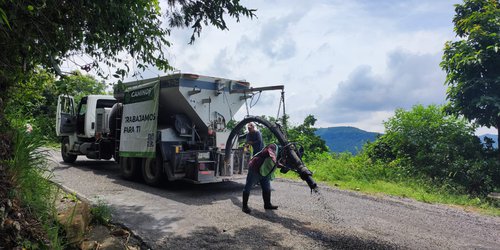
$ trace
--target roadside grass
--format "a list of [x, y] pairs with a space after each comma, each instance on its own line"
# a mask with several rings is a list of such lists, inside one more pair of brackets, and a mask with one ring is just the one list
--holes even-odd
[[[56, 197], [57, 189], [49, 180], [51, 175], [47, 168], [47, 152], [40, 149], [44, 144], [44, 137], [39, 133], [26, 131], [23, 121], [13, 121], [12, 124], [15, 129], [14, 136], [14, 141], [13, 158], [7, 162], [8, 167], [7, 170], [11, 177], [11, 181], [15, 187], [10, 194], [12, 198], [16, 197], [20, 199], [23, 207], [40, 222], [44, 230], [47, 234], [51, 249], [64, 249], [64, 243], [60, 236], [61, 227], [55, 222], [56, 210], [54, 204]], [[41, 242], [30, 242], [25, 240], [22, 245], [29, 246], [45, 244]]]
[[97, 223], [103, 225], [107, 225], [110, 223], [111, 219], [111, 215], [112, 211], [110, 206], [104, 201], [100, 199], [98, 199], [96, 205], [91, 208], [92, 219]]
[[51, 140], [45, 140], [44, 142], [44, 146], [51, 149], [55, 150], [59, 150], [61, 146], [61, 144], [62, 143]]
[[[500, 216], [500, 203], [489, 199], [485, 197], [472, 197], [468, 195], [460, 193], [447, 187], [439, 187], [434, 185], [428, 181], [416, 178], [409, 178], [402, 173], [394, 166], [385, 166], [379, 163], [373, 163], [366, 155], [361, 154], [354, 156], [348, 153], [332, 154], [333, 155], [324, 154], [312, 160], [306, 161], [306, 166], [314, 173], [313, 178], [317, 181], [342, 189], [352, 190], [374, 195], [387, 195], [413, 199], [422, 202], [444, 204], [453, 206], [457, 206], [469, 211], [476, 211], [487, 215]], [[279, 173], [277, 176], [282, 178], [297, 179], [301, 179], [295, 174], [283, 174]]]

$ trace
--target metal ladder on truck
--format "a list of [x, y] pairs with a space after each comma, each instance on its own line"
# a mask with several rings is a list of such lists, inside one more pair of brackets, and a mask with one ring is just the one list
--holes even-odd
[[114, 131], [115, 129], [115, 150], [114, 155], [115, 161], [119, 162], [119, 149], [121, 133], [121, 124], [122, 120], [123, 108], [120, 108], [118, 114], [115, 119], [115, 122], [116, 120]]

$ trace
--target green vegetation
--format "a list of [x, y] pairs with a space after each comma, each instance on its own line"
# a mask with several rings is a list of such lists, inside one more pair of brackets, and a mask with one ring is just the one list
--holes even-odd
[[[61, 71], [60, 66], [64, 61], [72, 61], [81, 69], [107, 79], [112, 78], [123, 79], [128, 72], [136, 74], [146, 69], [148, 65], [153, 65], [158, 69], [167, 71], [173, 69], [167, 60], [170, 30], [174, 28], [192, 28], [191, 42], [199, 35], [204, 26], [213, 26], [222, 30], [227, 29], [225, 18], [255, 17], [255, 10], [244, 7], [237, 1], [224, 0], [220, 1], [168, 1], [164, 9], [160, 9], [160, 2], [156, 0], [127, 0], [118, 2], [93, 0], [87, 1], [26, 1], [0, 0], [0, 73], [0, 181], [9, 183], [9, 186], [0, 185], [0, 195], [19, 198], [24, 208], [44, 225], [51, 245], [47, 248], [56, 249], [61, 248], [61, 241], [58, 237], [58, 227], [53, 224], [53, 188], [47, 180], [48, 173], [44, 171], [44, 157], [39, 148], [46, 142], [52, 142], [56, 140], [54, 131], [56, 102], [58, 94], [84, 95], [88, 93], [97, 94], [105, 90], [106, 86], [92, 78], [78, 73]], [[31, 235], [23, 235], [24, 239], [15, 238], [8, 244], [0, 244], [4, 247], [11, 248], [22, 246], [29, 248], [43, 247], [45, 240], [37, 238], [31, 239]], [[130, 61], [122, 60], [125, 53], [129, 55]], [[106, 219], [104, 209], [98, 209], [102, 215]], [[1, 243], [7, 239], [0, 237]], [[37, 224], [36, 220], [29, 222]], [[26, 130], [33, 130], [29, 134]]]
[[106, 83], [97, 81], [93, 76], [83, 75], [78, 71], [73, 72], [70, 76], [57, 80], [55, 75], [38, 68], [29, 78], [10, 89], [11, 97], [5, 105], [5, 115], [8, 120], [16, 120], [19, 116], [36, 131], [43, 131], [47, 144], [58, 142], [55, 131], [55, 122], [58, 96], [62, 94], [74, 96], [76, 104], [84, 96], [91, 94], [105, 94]]
[[447, 111], [454, 114], [462, 115], [466, 118], [482, 126], [496, 127], [500, 135], [500, 73], [498, 69], [500, 64], [500, 54], [498, 53], [500, 45], [500, 18], [500, 1], [484, 0], [464, 0], [463, 4], [456, 5], [456, 14], [453, 20], [456, 34], [462, 40], [450, 41], [445, 44], [443, 59], [441, 66], [447, 74], [446, 82], [448, 86], [447, 97], [449, 101]]
[[373, 160], [382, 162], [386, 164], [393, 164], [409, 175], [419, 178], [428, 178], [438, 185], [446, 185], [458, 191], [472, 194], [483, 195], [493, 190], [500, 179], [499, 169], [495, 160], [491, 155], [493, 150], [491, 145], [486, 148], [483, 147], [479, 140], [474, 134], [474, 129], [465, 119], [446, 115], [440, 107], [434, 106], [425, 107], [418, 105], [409, 111], [397, 110], [394, 117], [390, 118], [385, 124], [386, 133], [368, 147], [368, 154]]
[[[424, 202], [450, 204], [477, 208], [489, 214], [500, 216], [500, 203], [486, 199], [487, 192], [500, 190], [500, 175], [495, 157], [496, 152], [491, 145], [481, 146], [479, 139], [473, 135], [474, 127], [462, 118], [446, 115], [441, 107], [416, 105], [410, 111], [397, 110], [395, 116], [391, 118], [385, 123], [386, 133], [378, 138], [375, 142], [366, 144], [362, 151], [354, 157], [351, 153], [330, 154], [326, 152], [311, 154], [304, 159], [307, 166], [314, 173], [313, 177], [318, 181], [322, 181], [334, 186], [374, 194], [379, 193], [412, 198]], [[289, 178], [297, 178], [290, 174], [286, 175], [281, 174], [279, 176]], [[306, 151], [311, 149], [306, 147]]]
[[[9, 184], [14, 185], [8, 196], [12, 199], [21, 201], [21, 205], [28, 214], [24, 215], [33, 218], [40, 222], [43, 230], [46, 232], [46, 236], [42, 237], [27, 238], [23, 240], [22, 245], [35, 248], [45, 246], [45, 238], [49, 240], [51, 249], [63, 249], [63, 242], [59, 235], [60, 231], [60, 227], [55, 222], [56, 211], [54, 205], [58, 188], [49, 181], [50, 175], [46, 167], [47, 165], [45, 152], [41, 148], [44, 141], [42, 136], [37, 132], [27, 132], [24, 120], [17, 120], [12, 124], [15, 129], [14, 138], [13, 158], [7, 161], [8, 167], [7, 172], [10, 177]], [[32, 225], [35, 231], [36, 225]]]
[[[329, 149], [326, 145], [325, 141], [315, 134], [316, 130], [313, 126], [317, 120], [313, 115], [309, 115], [305, 118], [303, 123], [296, 126], [288, 125], [286, 133], [289, 141], [294, 142], [301, 146], [305, 149], [304, 158], [312, 158], [316, 157], [316, 155], [324, 153], [329, 152]], [[265, 144], [273, 143], [277, 143], [277, 141], [270, 131], [270, 130], [264, 127], [265, 128], [261, 128], [262, 137]], [[272, 117], [267, 117], [263, 116], [263, 118], [271, 122], [278, 122], [280, 121]]]
[[[409, 176], [396, 166], [392, 165], [386, 165], [379, 162], [375, 163], [370, 159], [365, 151], [359, 154], [354, 156], [348, 153], [325, 155], [323, 158], [305, 162], [307, 166], [314, 174], [314, 179], [339, 188], [358, 191], [374, 195], [383, 194], [392, 195], [400, 197], [409, 198], [428, 203], [436, 203], [461, 206], [471, 210], [477, 210], [490, 215], [500, 216], [500, 203], [489, 200], [483, 196], [475, 196], [458, 192], [445, 185], [438, 185], [428, 179]], [[299, 178], [291, 174], [279, 174], [278, 176], [282, 178]]]
[[111, 209], [103, 200], [99, 199], [98, 198], [97, 204], [91, 208], [91, 212], [93, 221], [99, 224], [106, 225], [110, 224], [111, 218]]
[[[73, 1], [45, 1], [41, 3], [29, 1], [0, 0], [0, 50], [2, 54], [0, 61], [0, 99], [7, 100], [9, 96], [5, 93], [8, 88], [23, 82], [26, 75], [40, 67], [64, 77], [68, 72], [62, 72], [59, 66], [66, 60], [72, 61], [84, 71], [91, 71], [104, 78], [122, 78], [129, 72], [136, 73], [140, 70], [145, 70], [149, 64], [166, 71], [173, 69], [167, 60], [171, 28], [187, 28], [192, 29], [191, 43], [199, 36], [204, 26], [213, 26], [222, 30], [228, 29], [224, 18], [235, 18], [238, 22], [241, 17], [254, 17], [255, 10], [246, 8], [237, 1], [224, 0], [220, 1], [168, 1], [162, 10], [158, 0], [127, 0], [116, 2], [93, 0], [83, 2]], [[124, 61], [123, 56], [126, 52], [131, 57], [132, 61]], [[0, 105], [0, 115], [3, 109]]]
[[[31, 1], [0, 0], [0, 91], [0, 169], [8, 174], [3, 177], [0, 195], [20, 201], [23, 211], [40, 222], [47, 235], [37, 237], [33, 234], [22, 239], [16, 244], [29, 248], [43, 247], [48, 239], [51, 249], [60, 249], [64, 247], [59, 228], [54, 219], [55, 188], [48, 180], [51, 176], [46, 170], [45, 154], [40, 148], [47, 141], [54, 141], [55, 104], [58, 94], [82, 95], [103, 93], [107, 86], [93, 78], [74, 72], [70, 74], [59, 69], [61, 62], [73, 56], [87, 56], [91, 62], [80, 66], [82, 70], [91, 71], [102, 77], [122, 78], [130, 71], [144, 70], [149, 63], [162, 70], [173, 69], [167, 60], [170, 29], [178, 27], [192, 27], [191, 43], [205, 24], [221, 29], [227, 29], [224, 17], [228, 15], [233, 18], [253, 17], [255, 10], [245, 8], [236, 1], [168, 1], [166, 11], [162, 13], [158, 1], [126, 0], [119, 3], [108, 1], [45, 1], [41, 4]], [[439, 106], [415, 106], [411, 111], [397, 110], [396, 115], [386, 123], [386, 134], [367, 146], [356, 156], [347, 153], [329, 154], [324, 141], [314, 134], [315, 117], [310, 115], [299, 126], [292, 126], [287, 130], [289, 139], [305, 147], [305, 163], [314, 173], [314, 179], [340, 187], [370, 193], [382, 193], [412, 198], [416, 200], [475, 207], [500, 217], [500, 203], [489, 201], [485, 196], [489, 191], [500, 191], [500, 165], [493, 157], [498, 152], [489, 145], [483, 147], [473, 135], [473, 128], [462, 118], [445, 115]], [[448, 113], [461, 115], [482, 125], [499, 128], [500, 121], [499, 32], [499, 1], [477, 0], [465, 0], [464, 4], [457, 6], [454, 20], [457, 35], [465, 40], [446, 43], [441, 67], [447, 72], [448, 96], [450, 103], [446, 108]], [[102, 202], [92, 209], [95, 219], [105, 224], [109, 222], [110, 208]], [[123, 62], [119, 55], [128, 51], [133, 62]], [[272, 136], [263, 128], [263, 136], [267, 143], [272, 142]], [[33, 132], [27, 132], [27, 123], [32, 126]], [[167, 23], [161, 24], [164, 17]]]

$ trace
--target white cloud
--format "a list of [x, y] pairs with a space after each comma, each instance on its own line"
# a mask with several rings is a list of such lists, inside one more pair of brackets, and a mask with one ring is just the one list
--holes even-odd
[[346, 80], [341, 82], [331, 96], [317, 103], [318, 108], [316, 112], [323, 122], [333, 124], [360, 123], [371, 120], [375, 117], [380, 117], [380, 114], [390, 114], [397, 108], [409, 109], [416, 104], [443, 104], [445, 99], [445, 88], [442, 83], [444, 79], [444, 74], [439, 68], [440, 54], [431, 55], [427, 54], [420, 55], [401, 51], [396, 51], [389, 54], [386, 71], [380, 74], [374, 73], [370, 66], [362, 65], [355, 69]]
[[[188, 45], [191, 30], [173, 30], [171, 39], [173, 44], [169, 51], [171, 64], [181, 71], [249, 81], [255, 87], [281, 84], [285, 85], [286, 97], [286, 109], [294, 123], [300, 123], [307, 115], [312, 114], [318, 119], [317, 126], [351, 125], [364, 129], [383, 132], [382, 122], [391, 116], [397, 107], [408, 108], [415, 104], [439, 104], [445, 102], [444, 74], [439, 67], [442, 51], [445, 41], [454, 39], [452, 19], [454, 14], [454, 5], [461, 0], [383, 0], [379, 1], [365, 0], [342, 1], [336, 0], [303, 1], [299, 0], [243, 1], [247, 7], [258, 9], [256, 19], [242, 19], [239, 23], [231, 19], [227, 19], [229, 31], [222, 31], [206, 26], [194, 45]], [[251, 110], [251, 114], [276, 116], [280, 96], [278, 92], [263, 93], [260, 100]], [[239, 118], [246, 112], [244, 106], [240, 111]]]

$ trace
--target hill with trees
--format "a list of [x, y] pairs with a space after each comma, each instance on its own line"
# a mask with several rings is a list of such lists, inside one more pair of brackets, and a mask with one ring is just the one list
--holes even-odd
[[366, 142], [371, 142], [375, 141], [380, 134], [378, 133], [365, 131], [354, 127], [342, 126], [343, 127], [338, 127], [318, 128], [315, 133], [323, 139], [332, 152], [340, 153], [343, 152], [350, 152], [354, 154], [358, 153]]
[[[340, 126], [338, 127], [318, 128], [315, 132], [315, 134], [325, 141], [326, 145], [329, 147], [330, 151], [336, 153], [349, 152], [354, 155], [358, 153], [362, 148], [365, 143], [370, 142], [374, 142], [381, 133], [371, 132], [366, 131], [355, 127], [347, 126]], [[486, 134], [478, 136], [483, 144], [486, 144], [485, 137], [487, 137], [493, 140], [492, 144], [493, 148], [498, 148], [497, 135], [493, 134]]]

